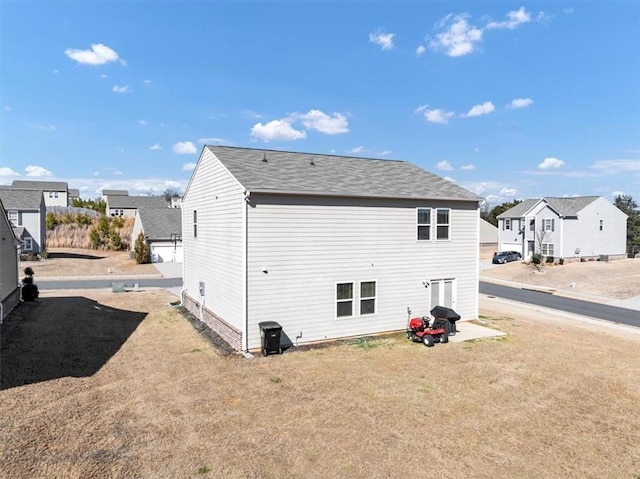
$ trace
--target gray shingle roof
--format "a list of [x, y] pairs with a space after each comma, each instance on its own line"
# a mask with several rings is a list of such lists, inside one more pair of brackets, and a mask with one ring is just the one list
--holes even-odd
[[149, 208], [168, 208], [169, 205], [164, 197], [129, 196], [107, 196], [108, 208], [130, 209]]
[[107, 196], [113, 195], [114, 196], [128, 196], [128, 194], [129, 194], [127, 190], [119, 190], [103, 189], [102, 191], [102, 195]]
[[156, 240], [171, 240], [171, 234], [181, 234], [181, 208], [142, 208], [138, 212], [144, 233], [149, 239]]
[[72, 197], [78, 197], [80, 196], [79, 189], [69, 189], [68, 191], [68, 195]]
[[478, 201], [482, 198], [459, 186], [443, 178], [426, 171], [416, 165], [403, 161], [374, 159], [317, 154], [218, 146], [206, 146], [244, 187], [253, 192], [272, 192], [286, 194], [294, 194], [417, 199], [440, 199]]
[[38, 181], [14, 180], [11, 187], [15, 188], [35, 190], [46, 191], [68, 191], [68, 183], [66, 182]]
[[569, 217], [576, 216], [580, 211], [593, 202], [600, 198], [599, 196], [585, 196], [583, 197], [547, 197], [535, 199], [529, 199], [522, 202], [499, 215], [498, 218], [518, 218], [522, 217], [533, 207], [542, 200], [546, 201], [549, 206], [553, 209], [561, 216]]
[[11, 188], [12, 189], [0, 189], [0, 198], [6, 210], [39, 210], [43, 201], [43, 195], [41, 190], [31, 190]]

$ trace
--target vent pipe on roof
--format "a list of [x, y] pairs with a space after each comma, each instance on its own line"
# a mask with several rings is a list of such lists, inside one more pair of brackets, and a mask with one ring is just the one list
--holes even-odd
[[314, 160], [313, 156], [310, 161], [310, 165], [315, 166]]
[[265, 152], [262, 160], [262, 162], [268, 162], [267, 157], [266, 159], [266, 154]]

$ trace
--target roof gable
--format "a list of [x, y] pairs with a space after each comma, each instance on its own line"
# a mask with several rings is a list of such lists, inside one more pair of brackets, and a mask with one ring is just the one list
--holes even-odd
[[447, 180], [405, 161], [374, 159], [305, 153], [220, 146], [205, 146], [248, 191], [287, 194], [328, 196], [437, 199], [478, 201], [482, 198]]
[[43, 194], [41, 190], [33, 190], [12, 188], [10, 189], [0, 189], [0, 198], [2, 201], [6, 210], [39, 210], [44, 204]]
[[595, 196], [585, 196], [583, 197], [547, 197], [535, 199], [529, 199], [522, 202], [499, 215], [498, 218], [518, 218], [523, 217], [533, 209], [537, 205], [541, 202], [545, 203], [562, 217], [566, 217], [577, 216], [578, 212], [601, 197]]

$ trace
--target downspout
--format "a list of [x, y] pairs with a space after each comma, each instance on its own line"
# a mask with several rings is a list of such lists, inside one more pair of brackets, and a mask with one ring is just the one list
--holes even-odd
[[248, 334], [249, 327], [248, 308], [248, 273], [247, 269], [248, 265], [248, 212], [250, 197], [250, 191], [245, 190], [244, 195], [244, 204], [242, 210], [242, 316], [243, 320], [242, 343], [243, 353], [248, 355], [249, 351], [248, 343], [249, 345]]

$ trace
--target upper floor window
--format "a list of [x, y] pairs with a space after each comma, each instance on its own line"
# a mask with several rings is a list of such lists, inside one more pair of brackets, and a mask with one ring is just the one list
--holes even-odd
[[436, 240], [449, 240], [450, 218], [450, 209], [437, 209], [436, 218], [437, 218], [436, 231]]
[[505, 219], [504, 222], [504, 229], [507, 230], [511, 230], [511, 219]]
[[554, 219], [543, 219], [543, 231], [554, 231]]
[[604, 227], [604, 220], [599, 220], [599, 231], [603, 231]]
[[535, 219], [530, 219], [529, 222], [529, 231], [535, 231]]
[[196, 238], [197, 236], [197, 210], [193, 210], [193, 237]]
[[20, 226], [19, 221], [19, 213], [16, 211], [11, 211], [9, 212], [8, 213], [8, 218], [10, 222], [13, 226]]
[[417, 208], [417, 240], [430, 240], [431, 220], [431, 210], [428, 208]]
[[24, 239], [24, 250], [27, 251], [32, 251], [33, 249], [33, 239], [29, 237], [28, 237]]

